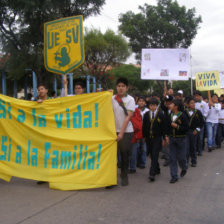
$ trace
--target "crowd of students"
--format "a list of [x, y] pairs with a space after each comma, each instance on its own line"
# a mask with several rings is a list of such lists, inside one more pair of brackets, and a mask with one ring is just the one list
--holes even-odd
[[[151, 162], [149, 172], [149, 181], [154, 182], [158, 174], [160, 174], [159, 155], [161, 153], [164, 160], [164, 166], [170, 166], [170, 183], [176, 183], [180, 177], [186, 176], [189, 164], [193, 167], [197, 167], [197, 157], [202, 155], [205, 148], [205, 137], [207, 137], [207, 146], [208, 152], [212, 152], [215, 148], [221, 148], [221, 143], [223, 139], [224, 127], [224, 103], [223, 96], [219, 99], [215, 93], [211, 97], [209, 91], [207, 103], [203, 98], [199, 91], [195, 91], [193, 96], [183, 96], [183, 91], [181, 90], [174, 94], [172, 89], [164, 90], [164, 94], [161, 97], [154, 93], [151, 97], [146, 97], [142, 96], [134, 98], [127, 94], [128, 88], [128, 80], [124, 78], [117, 79], [116, 88], [117, 94], [113, 96], [112, 102], [114, 111], [118, 145], [118, 165], [121, 169], [121, 186], [128, 186], [128, 173], [136, 173], [136, 167], [142, 168], [146, 168], [146, 158], [149, 154]], [[178, 163], [180, 168], [180, 173], [178, 173]]]
[[[224, 96], [219, 97], [215, 94], [212, 95], [208, 94], [208, 100], [204, 99], [199, 91], [195, 91], [193, 96], [184, 97], [182, 89], [174, 94], [173, 89], [165, 90], [163, 96], [155, 94], [149, 97], [142, 96], [134, 98], [128, 94], [128, 80], [125, 78], [119, 78], [116, 83], [116, 94], [112, 97], [112, 101], [117, 135], [118, 165], [121, 170], [121, 186], [128, 186], [128, 174], [136, 173], [136, 167], [143, 169], [146, 167], [147, 156], [149, 156], [151, 161], [149, 172], [149, 181], [154, 182], [158, 174], [160, 174], [159, 155], [161, 153], [164, 160], [164, 166], [169, 166], [171, 178], [169, 183], [174, 183], [178, 181], [179, 177], [185, 177], [189, 164], [193, 167], [197, 167], [197, 157], [202, 155], [205, 148], [205, 137], [207, 137], [208, 153], [217, 148], [221, 148], [221, 144], [224, 134]], [[38, 85], [38, 96], [36, 100], [40, 103], [44, 100], [49, 99], [47, 95], [49, 89], [43, 84]], [[75, 96], [84, 93], [84, 84], [79, 82], [74, 85]], [[181, 170], [178, 174], [178, 163]], [[67, 96], [66, 90], [63, 96]], [[115, 186], [108, 186], [109, 189]], [[45, 183], [41, 181], [37, 183]]]

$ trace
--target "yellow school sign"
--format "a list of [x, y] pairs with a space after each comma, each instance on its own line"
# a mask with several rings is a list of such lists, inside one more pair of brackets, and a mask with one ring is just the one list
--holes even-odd
[[12, 176], [36, 180], [40, 180], [49, 182], [51, 188], [63, 190], [72, 190], [102, 187], [117, 184], [117, 147], [115, 125], [112, 104], [112, 93], [108, 92], [102, 92], [47, 100], [41, 103], [16, 99], [2, 95], [0, 95], [0, 178], [10, 182]]
[[53, 21], [48, 22], [44, 24], [44, 57], [45, 67], [48, 71], [59, 74], [65, 74], [70, 72], [79, 66], [83, 63], [85, 59], [84, 50], [83, 25], [83, 16], [75, 16], [73, 17], [69, 17], [60, 19]]

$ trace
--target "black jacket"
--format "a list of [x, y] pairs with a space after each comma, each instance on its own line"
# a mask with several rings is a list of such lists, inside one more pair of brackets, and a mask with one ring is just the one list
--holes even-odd
[[[175, 121], [172, 121], [173, 114], [172, 112], [169, 116], [168, 124], [167, 135], [168, 135], [175, 138], [185, 137], [189, 129], [189, 121], [185, 113], [183, 112], [179, 112], [179, 115]], [[177, 128], [173, 128], [171, 125], [172, 122], [176, 123], [178, 126]]]
[[143, 125], [142, 129], [143, 137], [146, 138], [152, 138], [158, 136], [163, 136], [164, 138], [166, 131], [166, 123], [164, 115], [162, 111], [161, 110], [157, 110], [157, 112], [155, 115], [154, 119], [152, 120], [150, 115], [150, 111], [149, 111], [144, 114], [143, 121]]
[[191, 117], [189, 113], [189, 112], [186, 108], [185, 113], [188, 118], [189, 122], [189, 129], [193, 131], [195, 130], [198, 131], [195, 129], [200, 128], [202, 128], [204, 124], [204, 121], [203, 116], [201, 112], [201, 111], [195, 109], [193, 114], [192, 115]]

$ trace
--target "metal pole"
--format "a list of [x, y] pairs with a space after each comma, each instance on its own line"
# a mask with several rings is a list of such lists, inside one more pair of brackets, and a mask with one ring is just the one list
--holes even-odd
[[27, 75], [25, 75], [24, 78], [24, 98], [27, 99]]
[[57, 81], [56, 74], [54, 74], [53, 88], [54, 92], [55, 91], [57, 97]]
[[5, 96], [7, 91], [5, 90], [7, 90], [6, 87], [6, 76], [4, 72], [2, 70], [2, 92]]
[[64, 81], [64, 75], [61, 75], [61, 89], [64, 88], [64, 84], [63, 79]]
[[13, 90], [14, 93], [13, 94], [14, 98], [17, 98], [17, 80], [15, 78], [13, 88], [14, 92]]
[[88, 75], [86, 79], [86, 89], [87, 93], [90, 93], [90, 76]]
[[101, 85], [100, 80], [98, 84], [99, 92], [101, 92]]
[[73, 73], [69, 73], [68, 78], [69, 76], [69, 91], [68, 89], [69, 94], [73, 94]]
[[96, 78], [94, 77], [92, 77], [93, 83], [93, 92], [96, 92]]
[[37, 80], [36, 75], [34, 71], [32, 71], [33, 87], [34, 98], [38, 97], [37, 96]]

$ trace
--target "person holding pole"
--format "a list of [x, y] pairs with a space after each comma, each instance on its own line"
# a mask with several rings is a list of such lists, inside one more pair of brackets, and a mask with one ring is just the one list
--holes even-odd
[[208, 93], [208, 100], [209, 100], [208, 104], [209, 108], [208, 111], [208, 115], [206, 119], [206, 126], [208, 142], [208, 152], [210, 152], [215, 149], [216, 145], [216, 136], [219, 120], [219, 113], [221, 109], [221, 105], [218, 102], [218, 98], [217, 94], [213, 94], [212, 97], [209, 90]]
[[[203, 116], [204, 120], [205, 121], [208, 114], [208, 104], [203, 100], [201, 92], [197, 90], [195, 90], [193, 94], [195, 102], [195, 109], [200, 110]], [[204, 144], [205, 128], [205, 124], [201, 127], [200, 131], [197, 136], [197, 141], [196, 145], [198, 154], [198, 156], [201, 156], [204, 149]]]

